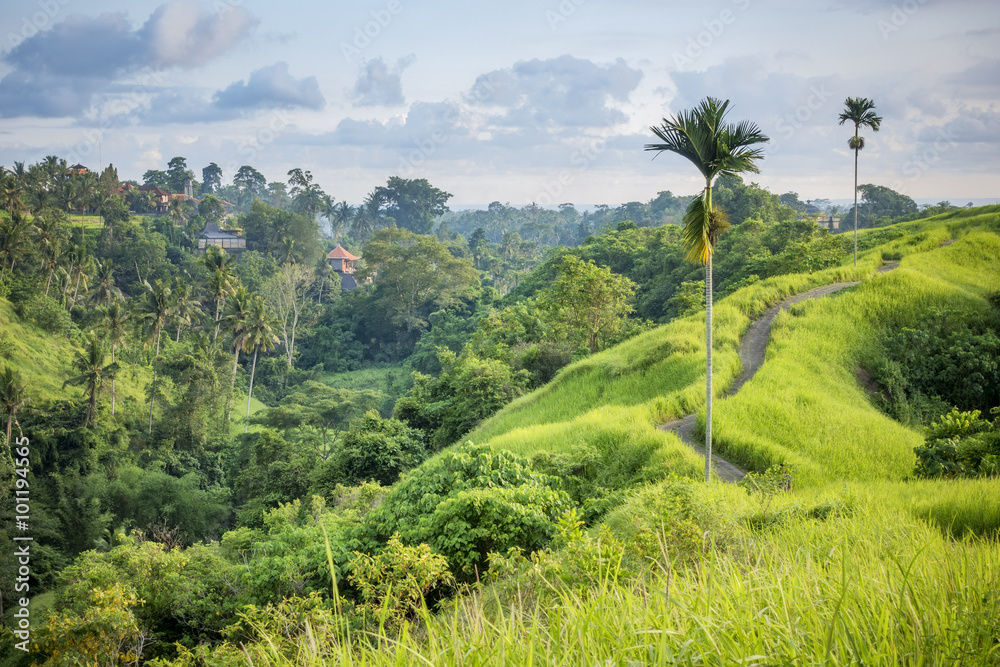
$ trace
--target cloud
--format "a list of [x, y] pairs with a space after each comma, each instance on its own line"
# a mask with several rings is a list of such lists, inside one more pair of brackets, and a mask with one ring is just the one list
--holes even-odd
[[486, 107], [503, 107], [505, 111], [492, 119], [499, 125], [592, 127], [611, 125], [627, 121], [625, 113], [608, 105], [609, 99], [625, 102], [642, 78], [641, 70], [630, 68], [622, 58], [609, 65], [600, 65], [588, 60], [564, 55], [554, 59], [522, 61], [507, 69], [496, 70], [478, 77], [466, 98], [471, 104]]
[[235, 82], [213, 96], [215, 107], [219, 109], [259, 109], [301, 107], [318, 110], [325, 108], [326, 101], [321, 93], [315, 75], [298, 80], [290, 75], [288, 62], [278, 62], [273, 65], [252, 72], [248, 80]]
[[196, 67], [228, 50], [249, 31], [255, 22], [241, 8], [228, 8], [216, 14], [207, 14], [189, 2], [172, 2], [160, 6], [140, 28], [134, 30], [125, 13], [104, 13], [95, 17], [73, 16], [21, 42], [2, 58], [12, 69], [0, 81], [0, 117], [38, 116], [43, 117], [60, 117], [78, 115], [90, 108], [95, 98], [119, 77], [147, 68]]
[[990, 110], [961, 108], [956, 117], [949, 122], [941, 124], [925, 126], [918, 134], [918, 141], [926, 143], [933, 143], [943, 141], [951, 143], [973, 143], [996, 144], [1000, 143], [1000, 113], [994, 109]]
[[403, 105], [405, 101], [401, 86], [401, 76], [404, 69], [414, 62], [415, 57], [411, 55], [399, 59], [395, 67], [390, 69], [380, 56], [366, 62], [364, 71], [359, 75], [354, 87], [354, 95], [356, 99], [356, 106], [396, 106]]
[[220, 12], [213, 14], [204, 12], [197, 3], [182, 1], [165, 3], [158, 7], [138, 33], [140, 39], [147, 49], [146, 60], [151, 67], [172, 67], [195, 68], [228, 51], [258, 23], [242, 8], [225, 5]]

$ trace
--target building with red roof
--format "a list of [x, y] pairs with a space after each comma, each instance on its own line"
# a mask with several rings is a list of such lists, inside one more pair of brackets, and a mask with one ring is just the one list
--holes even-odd
[[355, 268], [355, 262], [361, 258], [354, 255], [338, 244], [333, 250], [328, 253], [327, 258], [333, 270], [340, 276], [342, 289], [346, 291], [351, 291], [357, 287], [357, 283], [353, 275]]

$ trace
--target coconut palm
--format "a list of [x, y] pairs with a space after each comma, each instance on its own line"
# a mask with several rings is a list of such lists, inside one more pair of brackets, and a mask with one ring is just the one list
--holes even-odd
[[858, 171], [858, 155], [865, 145], [864, 139], [859, 133], [861, 127], [869, 127], [875, 132], [879, 131], [882, 120], [874, 111], [875, 103], [867, 98], [854, 98], [848, 97], [845, 101], [845, 110], [839, 115], [839, 125], [849, 121], [855, 124], [855, 133], [848, 141], [849, 148], [853, 150], [855, 155], [854, 204], [854, 265], [857, 266], [857, 240], [858, 218], [857, 193]]
[[[129, 311], [116, 301], [109, 304], [105, 309], [102, 322], [104, 330], [108, 338], [112, 359], [112, 363], [116, 363], [116, 352], [118, 348], [123, 346], [127, 335], [127, 329], [130, 317]], [[112, 376], [111, 394], [112, 398], [112, 416], [115, 415], [116, 394], [115, 389], [115, 377]]]
[[[259, 350], [267, 351], [273, 349], [279, 340], [276, 333], [279, 323], [271, 312], [263, 298], [256, 296], [252, 301], [248, 318], [245, 325], [244, 334], [241, 339], [244, 351], [248, 352], [252, 349], [254, 353], [246, 409], [246, 421], [249, 417], [256, 363]], [[244, 433], [248, 430], [248, 420], [245, 424]]]
[[763, 158], [763, 149], [754, 146], [769, 141], [757, 125], [746, 120], [734, 125], [725, 122], [730, 102], [708, 97], [691, 110], [679, 112], [676, 116], [663, 119], [662, 125], [650, 128], [662, 143], [647, 144], [644, 150], [675, 153], [691, 160], [705, 179], [705, 187], [700, 196], [693, 200], [685, 213], [683, 234], [689, 261], [705, 264], [706, 288], [706, 460], [705, 467], [706, 481], [710, 480], [712, 444], [713, 371], [712, 358], [713, 339], [712, 308], [712, 261], [715, 245], [720, 235], [729, 225], [724, 212], [714, 208], [712, 201], [712, 188], [715, 177], [747, 172], [759, 173], [756, 161]]
[[207, 286], [209, 293], [215, 304], [214, 322], [215, 326], [213, 340], [217, 339], [219, 333], [222, 310], [226, 297], [232, 294], [235, 288], [237, 279], [233, 276], [231, 271], [230, 256], [222, 250], [215, 246], [209, 246], [203, 256], [203, 262], [209, 273]]
[[84, 349], [76, 354], [73, 365], [80, 374], [65, 381], [63, 386], [84, 385], [84, 393], [89, 399], [84, 428], [88, 427], [95, 417], [98, 398], [108, 378], [113, 379], [118, 370], [118, 363], [105, 364], [107, 355], [106, 350], [96, 335], [92, 333], [87, 336]]
[[11, 445], [12, 425], [17, 424], [17, 413], [31, 403], [31, 398], [27, 395], [25, 383], [19, 371], [5, 365], [0, 372], [0, 409], [6, 416], [6, 445]]
[[153, 364], [154, 372], [150, 390], [150, 404], [148, 434], [151, 434], [153, 409], [157, 374], [156, 364], [159, 354], [161, 333], [173, 312], [174, 304], [173, 290], [161, 279], [157, 279], [152, 287], [147, 281], [145, 285], [147, 290], [139, 307], [143, 317], [151, 322], [151, 326], [147, 341], [155, 341], [155, 350]]
[[29, 238], [28, 234], [31, 227], [29, 220], [15, 213], [10, 219], [0, 221], [0, 280], [7, 269], [12, 272], [18, 261], [29, 251]]
[[96, 261], [96, 271], [94, 287], [91, 296], [92, 301], [106, 308], [110, 307], [112, 303], [123, 300], [124, 296], [122, 292], [116, 285], [116, 280], [114, 274], [113, 262], [110, 258], [103, 261]]
[[179, 342], [181, 332], [184, 327], [192, 327], [197, 322], [201, 315], [200, 301], [195, 296], [194, 286], [183, 280], [178, 280], [175, 291], [175, 317], [177, 320], [177, 329], [175, 342]]
[[243, 347], [243, 339], [246, 333], [246, 326], [250, 315], [253, 298], [252, 293], [241, 284], [232, 294], [231, 298], [226, 300], [225, 314], [223, 319], [225, 330], [232, 335], [232, 346], [234, 350], [234, 363], [228, 402], [227, 403], [227, 419], [229, 419], [232, 403], [232, 395], [234, 390], [236, 373], [238, 368], [240, 353]]
[[180, 197], [171, 198], [168, 208], [168, 214], [172, 222], [171, 229], [171, 240], [176, 243], [176, 228], [186, 222], [188, 216], [183, 202]]

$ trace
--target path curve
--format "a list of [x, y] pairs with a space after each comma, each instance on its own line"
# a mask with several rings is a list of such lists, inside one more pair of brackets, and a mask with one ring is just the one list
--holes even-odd
[[[730, 397], [736, 393], [758, 372], [764, 361], [774, 319], [781, 310], [786, 310], [796, 303], [829, 295], [849, 287], [859, 285], [858, 281], [824, 285], [792, 296], [767, 309], [760, 318], [753, 322], [741, 341], [739, 354], [743, 369], [742, 373], [725, 393], [723, 397]], [[681, 419], [657, 426], [659, 430], [675, 433], [682, 441], [704, 457], [705, 449], [696, 442], [693, 436], [696, 425], [696, 414], [690, 414]], [[746, 472], [734, 464], [712, 453], [712, 469], [723, 482], [737, 482], [745, 476]], [[877, 273], [884, 273], [897, 267], [899, 262], [887, 262], [877, 269]]]

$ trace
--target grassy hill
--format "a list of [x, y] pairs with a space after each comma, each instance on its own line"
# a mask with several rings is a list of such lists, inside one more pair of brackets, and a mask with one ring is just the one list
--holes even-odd
[[[427, 617], [419, 634], [403, 629], [388, 652], [332, 642], [329, 654], [357, 664], [397, 664], [400, 659], [436, 664], [795, 664], [998, 664], [1000, 655], [1000, 479], [913, 481], [913, 450], [923, 436], [879, 412], [858, 379], [857, 368], [872, 354], [885, 327], [914, 325], [933, 306], [986, 311], [985, 294], [1000, 289], [1000, 208], [988, 207], [861, 233], [860, 263], [813, 274], [780, 277], [743, 289], [717, 305], [717, 386], [720, 396], [739, 373], [738, 341], [754, 318], [784, 297], [824, 283], [860, 279], [862, 284], [831, 297], [799, 304], [777, 318], [763, 368], [736, 396], [716, 402], [717, 448], [736, 461], [758, 472], [779, 460], [795, 465], [793, 490], [775, 495], [748, 493], [738, 486], [697, 482], [702, 461], [674, 436], [656, 431], [655, 425], [693, 411], [704, 420], [703, 316], [678, 320], [564, 369], [551, 384], [511, 404], [468, 436], [471, 440], [548, 461], [598, 452], [587, 473], [624, 490], [616, 507], [588, 534], [563, 533], [558, 550], [497, 561], [514, 579], [459, 599], [447, 613]], [[874, 271], [886, 259], [901, 260], [898, 269], [882, 275]], [[266, 664], [293, 664], [277, 657]], [[305, 657], [294, 664], [320, 664]]]

